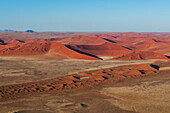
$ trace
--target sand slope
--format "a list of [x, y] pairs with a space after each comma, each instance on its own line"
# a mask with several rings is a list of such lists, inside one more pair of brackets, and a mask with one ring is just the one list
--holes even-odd
[[168, 61], [169, 58], [161, 54], [148, 51], [135, 51], [129, 54], [127, 54], [113, 59], [122, 60], [137, 60], [152, 59], [167, 59]]
[[16, 43], [6, 45], [1, 47], [0, 55], [3, 56], [27, 56], [40, 55], [44, 55], [53, 57], [58, 58], [69, 58], [84, 59], [93, 60], [97, 60], [100, 58], [97, 58], [83, 54], [82, 52], [82, 54], [68, 48], [64, 45], [59, 43], [46, 41], [39, 41], [30, 43], [14, 44]]

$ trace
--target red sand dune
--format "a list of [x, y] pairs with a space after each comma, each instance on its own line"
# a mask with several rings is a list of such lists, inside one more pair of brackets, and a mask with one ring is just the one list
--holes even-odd
[[[114, 33], [108, 34], [106, 38], [109, 39], [113, 40], [117, 42], [131, 43], [136, 41], [142, 38], [145, 38], [149, 35], [145, 34], [137, 33], [127, 32], [129, 33]], [[102, 35], [98, 35], [98, 37], [104, 37]]]
[[137, 60], [152, 59], [170, 59], [165, 56], [161, 54], [148, 51], [134, 51], [134, 52], [127, 54], [113, 59], [122, 60]]
[[14, 44], [16, 43], [1, 46], [0, 56], [24, 56], [43, 55], [50, 56], [58, 58], [70, 58], [81, 59], [98, 60], [98, 58], [97, 58], [83, 54], [81, 54], [68, 48], [64, 45], [59, 43], [46, 41], [37, 41], [39, 42], [26, 43], [18, 44]]
[[108, 39], [115, 40], [113, 41], [119, 42], [128, 43], [130, 44], [135, 43], [143, 39], [154, 39], [162, 41], [169, 41], [168, 36], [170, 36], [169, 34], [159, 33], [142, 33], [138, 32], [140, 33], [126, 32], [128, 33], [124, 32], [126, 33], [111, 33], [106, 35], [108, 36], [102, 35], [95, 35], [98, 37], [102, 37], [100, 38], [105, 37]]
[[11, 100], [9, 99], [14, 99], [27, 96], [31, 96], [35, 94], [40, 94], [52, 91], [58, 91], [66, 89], [92, 87], [98, 85], [106, 84], [110, 83], [114, 83], [118, 82], [122, 80], [133, 78], [137, 78], [150, 75], [154, 75], [154, 74], [159, 72], [159, 66], [158, 66], [151, 64], [138, 64], [140, 65], [136, 65], [130, 66], [132, 65], [127, 66], [123, 66], [119, 67], [111, 68], [96, 70], [85, 72], [80, 72], [76, 74], [69, 75], [48, 80], [41, 81], [37, 82], [26, 83], [13, 85], [3, 86], [0, 87], [0, 101]]
[[103, 39], [98, 37], [94, 37], [82, 36], [76, 36], [74, 37], [68, 37], [61, 39], [60, 39], [56, 42], [64, 43], [62, 44], [76, 45], [97, 45], [102, 44], [106, 42], [107, 42], [107, 41]]
[[135, 44], [137, 49], [139, 50], [146, 51], [150, 51], [160, 53], [166, 55], [170, 55], [170, 50], [169, 52], [170, 44], [169, 42], [165, 42], [157, 39], [141, 39], [141, 40], [135, 43], [133, 44]]
[[123, 47], [120, 45], [116, 43], [105, 42], [105, 43], [98, 45], [80, 45], [70, 46], [78, 50], [86, 52], [92, 54], [102, 56], [118, 56], [129, 53], [132, 51], [128, 49], [124, 47]]
[[[57, 58], [68, 58], [89, 59], [94, 59], [99, 58], [96, 56], [110, 56], [117, 57], [131, 53], [133, 51], [149, 51], [159, 53], [161, 54], [170, 56], [170, 50], [169, 52], [170, 44], [169, 33], [134, 33], [130, 32], [124, 33], [105, 33], [107, 34], [102, 33], [84, 36], [81, 36], [83, 35], [61, 38], [56, 38], [58, 34], [62, 34], [64, 33], [43, 33], [44, 34], [43, 38], [38, 37], [34, 37], [37, 39], [30, 38], [16, 39], [15, 40], [12, 36], [16, 37], [17, 36], [21, 36], [25, 37], [30, 36], [36, 36], [36, 34], [40, 37], [41, 33], [27, 33], [13, 32], [9, 32], [9, 33], [0, 33], [2, 35], [0, 41], [0, 55], [38, 55], [54, 56]], [[13, 38], [11, 39], [7, 39], [2, 37], [8, 36], [6, 35], [9, 34], [10, 38]], [[137, 55], [135, 59], [140, 59], [139, 54], [135, 54], [133, 55]], [[48, 36], [52, 36], [55, 38], [49, 37], [48, 39]], [[66, 46], [64, 45], [63, 44], [66, 44]], [[158, 58], [160, 57], [155, 57]]]
[[14, 45], [12, 47], [8, 47], [8, 45], [6, 45], [6, 48], [1, 50], [0, 53], [0, 55], [7, 55], [11, 56], [9, 55], [14, 56], [12, 55], [18, 56], [23, 55], [21, 56], [34, 55], [41, 55], [46, 53], [50, 48], [50, 43], [48, 42], [35, 42], [33, 43], [27, 43], [15, 45], [15, 43], [14, 43], [10, 45]]
[[145, 38], [141, 39], [133, 43], [135, 45], [148, 44], [156, 44], [161, 41], [158, 41], [160, 40], [149, 38]]
[[24, 41], [16, 39], [0, 39], [1, 44], [3, 45], [15, 43], [24, 43]]
[[64, 45], [59, 43], [51, 42], [52, 44], [51, 43], [51, 48], [46, 55], [49, 56], [53, 56], [63, 58], [71, 58], [80, 59], [95, 60], [99, 60], [99, 59], [88, 55], [82, 54], [68, 48]]

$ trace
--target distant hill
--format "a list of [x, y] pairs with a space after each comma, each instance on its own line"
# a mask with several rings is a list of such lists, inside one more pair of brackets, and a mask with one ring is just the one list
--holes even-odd
[[30, 32], [31, 33], [36, 31], [31, 30], [27, 30], [24, 32]]

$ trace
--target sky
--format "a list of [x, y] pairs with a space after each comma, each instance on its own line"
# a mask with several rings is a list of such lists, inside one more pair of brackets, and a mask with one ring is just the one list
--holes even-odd
[[30, 29], [40, 32], [48, 31], [59, 32], [170, 32], [170, 0], [0, 0], [0, 30], [5, 29], [9, 29], [21, 31], [25, 30]]

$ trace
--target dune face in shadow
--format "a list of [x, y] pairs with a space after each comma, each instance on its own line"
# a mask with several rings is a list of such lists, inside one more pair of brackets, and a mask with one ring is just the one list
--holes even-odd
[[160, 66], [151, 64], [150, 66], [151, 66], [156, 69], [159, 70]]
[[118, 43], [114, 41], [106, 38], [102, 38], [105, 40], [112, 43]]

